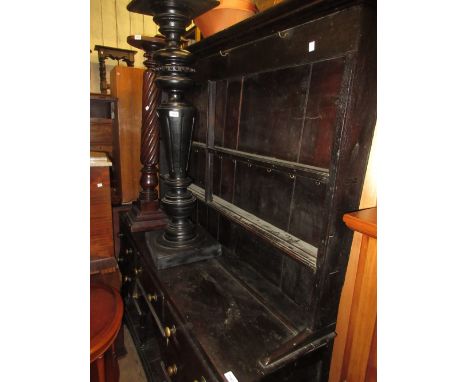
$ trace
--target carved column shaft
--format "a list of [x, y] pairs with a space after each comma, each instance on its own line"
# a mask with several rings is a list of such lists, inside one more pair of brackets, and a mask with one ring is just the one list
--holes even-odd
[[106, 74], [105, 57], [100, 57], [98, 58], [99, 64], [100, 84], [100, 90], [102, 94], [107, 94], [108, 85], [107, 82], [106, 78]]
[[161, 98], [161, 92], [156, 83], [156, 64], [152, 52], [146, 52], [145, 56], [147, 59], [144, 63], [147, 68], [144, 73], [143, 80], [142, 124], [141, 139], [141, 147], [140, 160], [142, 165], [140, 181], [141, 189], [139, 197], [139, 202], [153, 203], [155, 208], [159, 208], [158, 194], [157, 191], [158, 181], [157, 168], [159, 161], [159, 123], [157, 115], [157, 107]]
[[164, 46], [164, 40], [159, 37], [150, 37], [137, 35], [127, 37], [127, 42], [131, 45], [145, 51], [144, 57], [147, 59], [144, 62], [146, 69], [143, 75], [142, 104], [142, 116], [140, 161], [142, 165], [140, 179], [140, 185], [141, 187], [138, 200], [133, 207], [130, 215], [132, 222], [132, 230], [137, 231], [148, 230], [160, 228], [166, 224], [166, 218], [160, 209], [157, 189], [158, 183], [159, 145], [159, 123], [157, 115], [157, 107], [161, 98], [161, 91], [156, 82], [157, 75], [156, 70], [158, 65], [155, 54], [157, 50]]
[[196, 200], [195, 196], [187, 189], [192, 182], [187, 173], [190, 155], [196, 111], [195, 107], [185, 99], [185, 93], [193, 84], [192, 76], [195, 71], [192, 67], [193, 57], [190, 52], [182, 48], [181, 38], [193, 18], [220, 4], [213, 0], [132, 0], [126, 9], [130, 11], [153, 16], [153, 20], [159, 25], [159, 31], [165, 36], [165, 46], [155, 52], [155, 58], [158, 64], [156, 68], [156, 83], [167, 96], [157, 109], [160, 127], [161, 138], [164, 144], [169, 175], [162, 177], [168, 189], [160, 202], [169, 219], [165, 230], [147, 234], [146, 239], [151, 255], [157, 269], [163, 269], [215, 257], [221, 255], [221, 246], [201, 227], [195, 225], [190, 219]]
[[197, 239], [197, 231], [195, 226], [189, 218], [197, 200], [187, 188], [193, 182], [187, 175], [193, 129], [195, 118], [195, 108], [184, 99], [184, 93], [192, 84], [191, 73], [195, 72], [190, 66], [192, 59], [190, 52], [182, 49], [181, 37], [190, 22], [189, 18], [184, 12], [183, 4], [177, 5], [173, 3], [167, 2], [164, 9], [153, 18], [160, 25], [160, 31], [166, 38], [166, 47], [156, 53], [161, 64], [158, 68], [159, 74], [157, 82], [168, 94], [168, 100], [161, 104], [158, 109], [163, 140], [165, 145], [169, 170], [169, 176], [166, 180], [169, 189], [161, 201], [170, 220], [163, 236], [166, 245], [177, 247], [186, 245]]

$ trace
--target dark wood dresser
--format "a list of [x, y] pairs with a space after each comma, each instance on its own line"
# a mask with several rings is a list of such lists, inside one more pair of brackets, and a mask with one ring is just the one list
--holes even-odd
[[[187, 48], [196, 56], [196, 85], [189, 98], [197, 108], [198, 116], [194, 130], [189, 172], [194, 182], [189, 188], [198, 200], [191, 219], [205, 229], [222, 245], [222, 256], [158, 271], [151, 256], [156, 231], [131, 233], [126, 213], [121, 215], [119, 264], [123, 277], [122, 293], [125, 303], [125, 317], [150, 381], [273, 381], [327, 381], [339, 300], [353, 235], [341, 220], [344, 213], [358, 208], [376, 117], [376, 4], [368, 1], [309, 1], [289, 0]], [[161, 174], [168, 167], [161, 156]], [[161, 195], [166, 192], [161, 181]]]

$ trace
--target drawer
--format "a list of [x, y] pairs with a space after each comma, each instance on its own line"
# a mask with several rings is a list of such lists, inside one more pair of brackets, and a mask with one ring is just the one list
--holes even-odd
[[112, 140], [113, 120], [109, 119], [92, 119], [90, 126], [90, 142], [92, 146], [103, 145], [107, 145], [112, 147]]
[[[161, 320], [163, 317], [163, 312], [164, 302], [165, 302], [163, 293], [158, 289], [152, 277], [149, 273], [145, 268], [142, 262], [143, 271], [139, 274], [138, 279], [140, 282], [142, 288], [145, 292], [148, 300], [148, 303], [152, 306], [161, 322]], [[136, 268], [137, 270], [140, 268]]]
[[208, 377], [213, 374], [209, 371], [209, 367], [205, 361], [194, 343], [189, 339], [189, 335], [186, 329], [175, 316], [174, 310], [170, 304], [166, 301], [164, 308], [164, 327], [165, 333], [171, 335], [166, 340], [161, 349], [166, 364], [173, 359], [178, 361], [177, 367], [179, 375], [184, 377], [180, 381], [203, 381], [202, 377], [207, 381], [215, 380]]
[[191, 382], [195, 381], [202, 382], [214, 382], [214, 379], [209, 379], [207, 372], [198, 367], [198, 361], [195, 365], [189, 357], [188, 359], [186, 352], [180, 352], [173, 344], [169, 343], [167, 347], [165, 347], [161, 350], [165, 372], [172, 382]]
[[[154, 294], [148, 292], [142, 284], [141, 276], [145, 274], [144, 271], [140, 276], [136, 278], [135, 283], [135, 297], [138, 298], [138, 302], [140, 306], [141, 311], [145, 313], [151, 323], [151, 326], [154, 334], [153, 335], [158, 341], [162, 345], [166, 339], [162, 320], [161, 315], [163, 301], [153, 298]], [[142, 280], [146, 280], [145, 275]]]

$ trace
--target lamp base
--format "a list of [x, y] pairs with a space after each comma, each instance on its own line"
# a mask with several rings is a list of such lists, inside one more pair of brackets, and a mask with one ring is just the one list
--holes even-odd
[[209, 259], [222, 255], [221, 244], [216, 241], [208, 232], [201, 227], [197, 225], [197, 239], [184, 246], [176, 247], [165, 245], [165, 240], [163, 236], [165, 230], [145, 232], [145, 240], [155, 266], [159, 270]]

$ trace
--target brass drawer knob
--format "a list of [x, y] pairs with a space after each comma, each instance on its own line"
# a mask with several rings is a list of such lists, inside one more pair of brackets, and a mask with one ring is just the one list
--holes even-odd
[[149, 301], [151, 302], [153, 301], [157, 301], [157, 297], [156, 294], [148, 294], [147, 296]]
[[176, 364], [174, 364], [172, 365], [167, 367], [166, 369], [167, 373], [170, 377], [174, 376], [177, 372], [177, 368]]
[[169, 338], [170, 336], [175, 334], [176, 330], [175, 326], [171, 327], [173, 328], [166, 327], [164, 328], [164, 332], [166, 337]]
[[134, 274], [137, 275], [141, 273], [142, 273], [142, 269], [141, 267], [139, 268], [134, 268]]

